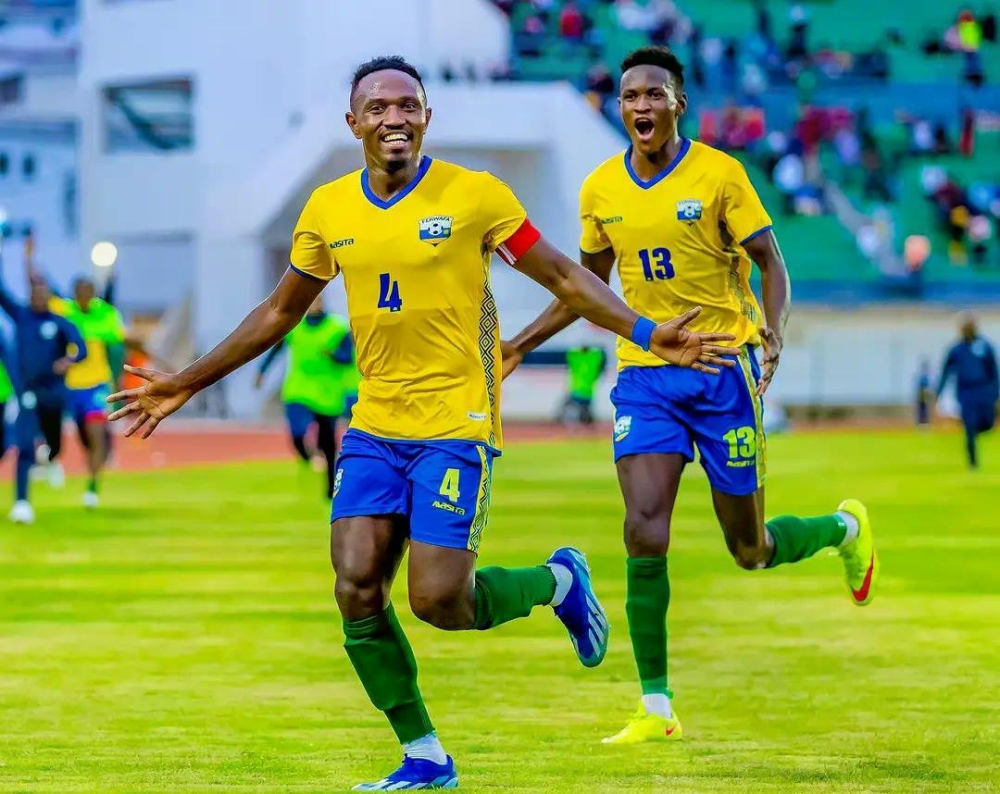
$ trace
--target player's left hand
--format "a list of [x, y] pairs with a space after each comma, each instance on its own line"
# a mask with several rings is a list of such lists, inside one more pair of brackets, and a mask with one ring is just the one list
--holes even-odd
[[759, 329], [760, 335], [765, 354], [762, 365], [761, 377], [758, 382], [757, 392], [758, 396], [764, 396], [778, 366], [783, 345], [783, 339], [780, 333], [769, 327]]
[[151, 435], [160, 422], [183, 406], [193, 396], [194, 391], [183, 385], [175, 374], [160, 372], [126, 365], [124, 370], [147, 381], [142, 386], [117, 392], [106, 398], [106, 403], [127, 402], [107, 418], [110, 422], [136, 413], [136, 420], [126, 429], [124, 436], [129, 437], [141, 430], [140, 438], [146, 439]]
[[658, 325], [653, 332], [650, 342], [650, 351], [668, 363], [712, 374], [718, 374], [721, 367], [733, 367], [736, 360], [722, 356], [737, 356], [741, 352], [736, 348], [722, 346], [714, 343], [733, 341], [735, 337], [731, 334], [719, 333], [700, 333], [687, 330], [685, 326], [697, 317], [702, 311], [701, 307], [696, 307], [683, 315], [668, 322]]
[[512, 343], [505, 341], [501, 341], [502, 365], [502, 379], [506, 379], [522, 361], [524, 356]]
[[52, 369], [53, 373], [61, 376], [66, 374], [70, 366], [74, 363], [72, 358], [64, 357], [54, 361]]

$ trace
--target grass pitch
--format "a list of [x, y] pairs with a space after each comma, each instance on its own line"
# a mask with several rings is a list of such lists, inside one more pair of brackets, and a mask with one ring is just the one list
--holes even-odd
[[[477, 791], [568, 792], [991, 791], [1000, 773], [1000, 440], [984, 446], [985, 471], [973, 475], [962, 468], [960, 439], [952, 434], [779, 436], [770, 441], [769, 512], [828, 513], [847, 494], [867, 501], [884, 565], [880, 592], [872, 606], [859, 610], [846, 599], [838, 559], [825, 556], [774, 571], [743, 573], [727, 556], [699, 468], [691, 467], [677, 505], [671, 561], [671, 676], [687, 738], [679, 744], [613, 750], [597, 744], [633, 712], [638, 695], [624, 617], [624, 568], [620, 537], [622, 506], [605, 442], [513, 446], [497, 465], [492, 519], [484, 540], [484, 564], [538, 564], [559, 544], [575, 543], [587, 552], [613, 623], [612, 648], [601, 669], [580, 668], [562, 628], [547, 609], [491, 633], [445, 634], [410, 618], [401, 581], [395, 599], [420, 661], [422, 686], [442, 739], [459, 764], [462, 789]], [[327, 510], [318, 498], [319, 483], [288, 462], [109, 476], [100, 513], [83, 513], [78, 481], [57, 494], [37, 486], [38, 523], [32, 528], [0, 527], [0, 792], [334, 792], [390, 771], [399, 757], [384, 718], [370, 707], [344, 656], [327, 557]]]

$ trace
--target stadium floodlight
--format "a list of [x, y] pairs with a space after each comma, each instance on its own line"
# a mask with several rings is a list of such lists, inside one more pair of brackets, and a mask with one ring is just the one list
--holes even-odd
[[91, 252], [91, 261], [96, 267], [103, 268], [112, 267], [116, 262], [118, 255], [118, 249], [113, 243], [106, 241], [101, 241], [94, 245]]

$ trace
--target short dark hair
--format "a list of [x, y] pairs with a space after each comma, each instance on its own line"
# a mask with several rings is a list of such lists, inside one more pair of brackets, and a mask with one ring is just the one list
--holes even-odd
[[679, 87], [683, 87], [684, 81], [684, 66], [675, 54], [667, 46], [647, 46], [635, 50], [626, 56], [621, 65], [621, 71], [623, 75], [627, 71], [637, 66], [648, 65], [660, 67], [670, 72]]
[[359, 65], [353, 73], [351, 84], [351, 99], [353, 100], [354, 95], [361, 80], [373, 73], [386, 70], [398, 71], [408, 75], [416, 80], [420, 86], [421, 90], [424, 90], [422, 78], [418, 70], [401, 56], [394, 55], [392, 56], [381, 56], [375, 57]]
[[79, 288], [87, 286], [94, 288], [95, 284], [92, 278], [80, 275], [73, 280], [72, 287], [74, 291]]

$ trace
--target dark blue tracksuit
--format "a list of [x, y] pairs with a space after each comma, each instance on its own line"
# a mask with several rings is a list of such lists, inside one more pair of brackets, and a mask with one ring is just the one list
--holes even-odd
[[19, 450], [17, 466], [16, 499], [27, 499], [28, 473], [34, 462], [35, 442], [43, 430], [50, 447], [52, 458], [58, 452], [65, 398], [64, 376], [54, 372], [55, 363], [68, 355], [68, 347], [73, 344], [78, 352], [71, 358], [75, 363], [86, 357], [86, 346], [79, 332], [71, 322], [49, 311], [37, 312], [13, 298], [0, 282], [0, 307], [11, 318], [15, 330], [14, 353], [9, 374], [18, 398], [18, 414], [15, 426], [15, 441]]
[[976, 451], [976, 436], [991, 429], [995, 424], [997, 403], [1000, 398], [1000, 380], [996, 355], [991, 345], [980, 336], [971, 340], [958, 342], [948, 352], [938, 386], [939, 397], [950, 379], [955, 377], [957, 398], [961, 409], [961, 417], [965, 431], [969, 466], [976, 467], [978, 463]]

